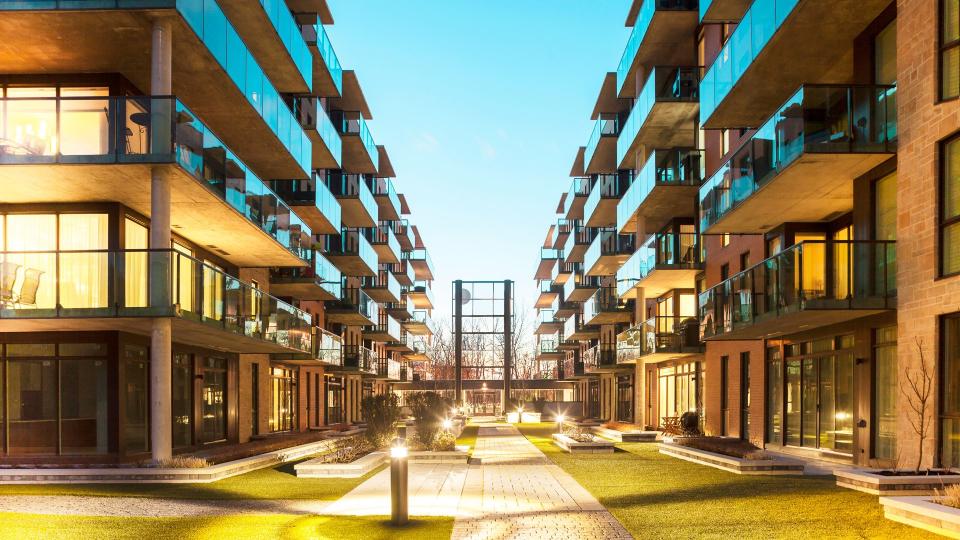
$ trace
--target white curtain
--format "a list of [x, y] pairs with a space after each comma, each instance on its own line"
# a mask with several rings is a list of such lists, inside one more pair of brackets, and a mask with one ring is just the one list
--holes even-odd
[[108, 246], [108, 222], [106, 214], [61, 214], [59, 222], [60, 244], [60, 304], [65, 308], [108, 308], [108, 296], [109, 284], [108, 280], [109, 256], [108, 252], [91, 253], [90, 250], [106, 250]]
[[[147, 296], [148, 263], [146, 251], [134, 251], [125, 253], [125, 284], [125, 307], [147, 307], [148, 303]], [[129, 250], [141, 250], [148, 248], [148, 227], [126, 217], [124, 227], [124, 249]]]

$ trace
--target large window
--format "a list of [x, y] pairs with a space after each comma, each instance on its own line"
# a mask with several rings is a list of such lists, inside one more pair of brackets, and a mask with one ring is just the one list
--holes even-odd
[[123, 430], [126, 453], [145, 452], [149, 451], [149, 401], [148, 397], [149, 379], [149, 366], [146, 347], [131, 345], [126, 345], [123, 350], [124, 388], [124, 419]]
[[630, 375], [617, 377], [617, 404], [616, 419], [622, 422], [633, 423], [633, 377]]
[[201, 437], [203, 443], [207, 443], [225, 440], [227, 436], [227, 362], [224, 358], [204, 358], [202, 378], [202, 410]]
[[876, 329], [874, 337], [873, 420], [874, 429], [872, 434], [874, 458], [895, 459], [897, 446], [896, 442], [897, 416], [896, 403], [899, 390], [897, 372], [897, 326]]
[[939, 385], [940, 391], [940, 438], [941, 442], [940, 453], [940, 465], [944, 467], [960, 467], [960, 314], [953, 314], [942, 318], [942, 327], [943, 345], [940, 376], [943, 383]]
[[960, 136], [956, 136], [942, 143], [941, 151], [942, 161], [940, 175], [940, 270], [942, 275], [952, 275], [960, 272]]
[[297, 408], [295, 370], [278, 367], [271, 367], [272, 385], [272, 405], [270, 421], [271, 432], [291, 431], [294, 427], [296, 420], [296, 412]]
[[940, 18], [939, 33], [940, 59], [940, 98], [944, 100], [960, 96], [960, 0], [940, 0]]
[[171, 404], [173, 432], [173, 447], [187, 447], [193, 444], [192, 428], [193, 406], [193, 383], [194, 379], [192, 358], [190, 354], [182, 353], [176, 353], [173, 358], [172, 373], [172, 400]]
[[783, 364], [779, 346], [767, 348], [766, 399], [766, 442], [776, 444], [782, 444], [782, 417], [783, 395]]
[[326, 425], [332, 425], [344, 422], [344, 411], [343, 407], [344, 395], [344, 382], [342, 377], [330, 376], [325, 377], [326, 393], [326, 417], [325, 421]]
[[659, 420], [668, 417], [678, 417], [686, 412], [699, 412], [701, 403], [699, 390], [700, 362], [688, 362], [658, 369], [659, 389], [658, 387]]

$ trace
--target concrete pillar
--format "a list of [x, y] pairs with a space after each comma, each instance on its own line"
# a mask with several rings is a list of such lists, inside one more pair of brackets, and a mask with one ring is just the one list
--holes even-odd
[[[172, 319], [166, 317], [153, 319], [151, 337], [150, 384], [151, 455], [155, 462], [168, 458], [172, 455], [171, 380], [172, 338]], [[163, 166], [156, 166], [151, 170], [151, 222], [149, 247], [153, 250], [171, 250], [171, 197], [169, 176]], [[151, 94], [156, 95], [168, 95], [172, 93], [171, 77], [172, 64], [171, 26], [169, 21], [159, 20], [154, 23], [152, 39], [151, 78]], [[151, 301], [153, 307], [170, 306], [174, 303], [170, 291], [170, 251], [151, 253]], [[154, 127], [169, 126], [170, 105], [151, 108], [154, 117], [167, 116], [152, 123]], [[169, 138], [169, 131], [165, 132], [154, 129], [151, 139], [151, 149], [161, 151]]]

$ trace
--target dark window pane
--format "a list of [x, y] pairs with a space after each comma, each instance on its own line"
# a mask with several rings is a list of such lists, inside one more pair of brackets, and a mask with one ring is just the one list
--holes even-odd
[[125, 417], [123, 429], [126, 452], [129, 453], [149, 451], [149, 440], [148, 436], [149, 422], [149, 404], [148, 397], [149, 375], [149, 367], [146, 348], [138, 346], [126, 346], [124, 350], [124, 387]]
[[9, 454], [55, 454], [57, 450], [57, 379], [56, 360], [27, 360], [9, 361], [8, 369]]
[[85, 359], [64, 359], [60, 361], [61, 431], [61, 445], [63, 454], [104, 454], [108, 452], [108, 415], [107, 360], [99, 358]]
[[171, 409], [173, 429], [173, 446], [178, 448], [192, 445], [193, 375], [192, 360], [189, 354], [179, 353], [174, 356], [172, 371], [172, 396]]

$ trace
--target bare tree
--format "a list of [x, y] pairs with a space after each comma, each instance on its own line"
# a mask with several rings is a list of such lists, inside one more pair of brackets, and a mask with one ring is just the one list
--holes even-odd
[[931, 424], [931, 419], [928, 411], [932, 404], [931, 402], [933, 386], [933, 367], [928, 364], [925, 359], [922, 339], [917, 337], [915, 342], [919, 354], [920, 366], [915, 369], [904, 368], [904, 376], [901, 381], [900, 388], [905, 397], [910, 410], [907, 417], [909, 424], [918, 437], [918, 455], [915, 470], [919, 474], [923, 458], [924, 443], [928, 437]]

